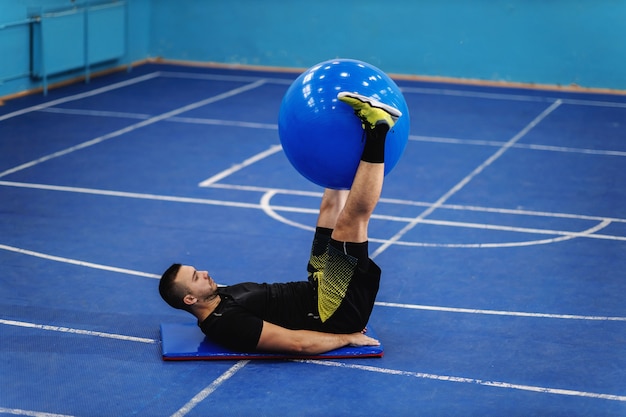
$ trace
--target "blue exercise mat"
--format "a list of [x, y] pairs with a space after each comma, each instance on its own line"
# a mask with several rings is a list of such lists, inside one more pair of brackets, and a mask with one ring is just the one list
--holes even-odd
[[[253, 359], [338, 359], [372, 357], [383, 357], [383, 345], [373, 346], [355, 347], [349, 346], [316, 355], [298, 355], [275, 353], [254, 352], [250, 353], [232, 351], [208, 340], [195, 323], [161, 323], [162, 355], [163, 360], [170, 361], [195, 360], [230, 360]], [[376, 338], [375, 332], [369, 326], [367, 333], [371, 337]]]

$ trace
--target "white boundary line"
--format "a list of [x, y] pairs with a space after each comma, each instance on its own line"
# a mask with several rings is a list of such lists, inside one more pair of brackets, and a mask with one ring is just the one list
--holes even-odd
[[[598, 321], [626, 321], [626, 317], [612, 316], [590, 316], [563, 314], [535, 313], [510, 311], [459, 308], [438, 306], [432, 306], [382, 302], [377, 301], [376, 305], [387, 307], [409, 309], [472, 314], [495, 315], [538, 318], [549, 318], [579, 320]], [[129, 275], [141, 276], [147, 278], [156, 279], [160, 279], [160, 275], [131, 270], [98, 264], [67, 258], [45, 254], [38, 252], [22, 249], [11, 246], [0, 244], [0, 250], [5, 250], [24, 255], [37, 257], [57, 262], [64, 263]], [[1, 321], [0, 324], [9, 324]]]
[[148, 200], [176, 202], [182, 203], [200, 204], [233, 207], [244, 208], [261, 209], [260, 204], [250, 203], [245, 203], [230, 201], [200, 198], [172, 196], [143, 193], [139, 193], [88, 188], [61, 186], [41, 184], [13, 182], [0, 180], [0, 186], [9, 186], [21, 188], [26, 188], [55, 191], [90, 194], [95, 195], [129, 198]]
[[220, 126], [226, 126], [247, 128], [271, 130], [278, 130], [278, 125], [269, 123], [248, 122], [217, 119], [200, 118], [188, 117], [173, 117], [166, 120], [169, 122], [173, 122], [195, 124], [200, 124]]
[[431, 214], [441, 206], [475, 177], [481, 173], [484, 169], [488, 167], [502, 155], [514, 144], [518, 141], [560, 105], [561, 101], [557, 100], [534, 119], [497, 151], [458, 183], [412, 221], [391, 238], [389, 243], [383, 244], [372, 253], [371, 258], [374, 259], [391, 246], [394, 242], [399, 240], [425, 218]]
[[[492, 248], [515, 247], [556, 243], [580, 237], [626, 241], [626, 237], [595, 234], [611, 224], [611, 219], [602, 219], [598, 224], [580, 232], [576, 232], [530, 228], [483, 224], [463, 222], [423, 219], [420, 223], [432, 225], [489, 230], [504, 231], [519, 233], [556, 235], [560, 237], [527, 241], [487, 243], [460, 243], [452, 244], [436, 243], [410, 242], [398, 240], [394, 242], [385, 239], [369, 238], [370, 242], [386, 244], [390, 243], [396, 245], [418, 247], [472, 248]], [[267, 216], [277, 221], [303, 230], [314, 231], [314, 227], [290, 220], [275, 211], [317, 214], [317, 210], [311, 209], [296, 208], [284, 206], [271, 206], [270, 200], [279, 192], [275, 190], [269, 190], [261, 197], [261, 206]], [[373, 214], [370, 218], [392, 221], [411, 223], [413, 218]]]
[[159, 341], [153, 339], [110, 333], [94, 331], [72, 328], [39, 324], [19, 321], [2, 319], [0, 317], [0, 324], [26, 328], [32, 328], [42, 330], [83, 335], [127, 341], [138, 342], [149, 344], [158, 344]]
[[[290, 226], [309, 231], [315, 231], [315, 227], [310, 226], [290, 220], [280, 215], [276, 211], [276, 209], [280, 210], [280, 207], [273, 207], [270, 203], [271, 199], [278, 193], [275, 191], [268, 191], [262, 196], [261, 201], [261, 206], [264, 213], [269, 217], [279, 222]], [[318, 211], [313, 209], [298, 209], [295, 211], [302, 213], [317, 214]], [[283, 210], [285, 211], [294, 212], [291, 210]]]
[[51, 413], [47, 412], [34, 411], [30, 410], [16, 409], [0, 407], [0, 413], [5, 414], [17, 415], [21, 416], [40, 417], [74, 417], [70, 415], [68, 415]]
[[[553, 243], [578, 237], [622, 241], [626, 241], [626, 237], [622, 236], [594, 234], [598, 231], [606, 227], [612, 222], [626, 222], [626, 220], [588, 216], [581, 216], [551, 213], [531, 212], [470, 207], [473, 211], [481, 211], [510, 213], [515, 212], [519, 214], [592, 220], [598, 221], [598, 224], [582, 231], [567, 231], [507, 226], [441, 220], [423, 219], [420, 223], [442, 226], [505, 231], [520, 233], [556, 235], [561, 237], [528, 241], [488, 243], [432, 243], [370, 238], [370, 241], [383, 244], [419, 247], [474, 248], [486, 248], [511, 247]], [[270, 199], [278, 193], [298, 195], [316, 196], [320, 193], [294, 191], [275, 189], [254, 188], [254, 192], [266, 190], [259, 204], [230, 201], [138, 193], [75, 187], [5, 181], [0, 180], [0, 186], [4, 186], [66, 192], [139, 199], [232, 207], [262, 210], [269, 216], [280, 222], [305, 230], [312, 230], [310, 226], [301, 224], [287, 219], [275, 212], [278, 211], [317, 214], [317, 209], [282, 206], [270, 206]], [[406, 223], [410, 224], [414, 218], [373, 214], [372, 218]], [[391, 203], [421, 205], [416, 202], [392, 199], [382, 200]], [[217, 188], [245, 189], [250, 190], [254, 187], [234, 186], [230, 187], [222, 185]], [[456, 210], [462, 210], [464, 206], [448, 206], [444, 204], [439, 208], [452, 208]], [[422, 205], [429, 207], [428, 203]]]
[[[542, 102], [553, 103], [560, 100], [564, 104], [603, 107], [626, 108], [626, 102], [576, 99], [550, 97], [529, 95], [500, 93], [488, 93], [477, 91], [429, 88], [409, 87], [401, 87], [400, 88], [403, 93], [409, 93], [449, 96], [487, 99], [498, 100], [505, 100], [531, 102]], [[565, 96], [572, 93], [565, 92]]]
[[376, 301], [377, 306], [396, 308], [431, 311], [472, 314], [505, 316], [535, 318], [578, 320], [595, 321], [611, 321], [626, 322], [626, 317], [612, 316], [591, 316], [560, 314], [538, 313], [492, 310], [478, 309], [456, 308], [450, 307], [434, 306], [380, 302]]
[[0, 178], [47, 161], [99, 143], [115, 138], [143, 127], [148, 126], [180, 114], [233, 96], [258, 87], [264, 84], [264, 79], [259, 81], [236, 88], [228, 91], [173, 110], [141, 121], [126, 127], [82, 143], [20, 165], [0, 173]]
[[[395, 81], [400, 84], [400, 90], [406, 94], [421, 94], [479, 98], [497, 100], [504, 100], [534, 102], [543, 102], [552, 103], [560, 99], [564, 104], [606, 107], [626, 108], [626, 102], [590, 99], [588, 100], [579, 98], [575, 99], [569, 99], [565, 97], [550, 97], [528, 94], [528, 95], [516, 93], [489, 93], [467, 89], [448, 89], [421, 87], [410, 87], [405, 84], [415, 84], [415, 81], [399, 79]], [[193, 79], [213, 81], [250, 82], [263, 78], [269, 84], [290, 85], [299, 74], [294, 73], [294, 78], [226, 75], [168, 71], [160, 71], [161, 77]], [[570, 92], [564, 91], [562, 96], [581, 95], [586, 93]], [[500, 88], [487, 86], [479, 88], [501, 91]], [[589, 93], [593, 96], [611, 96], [601, 93]], [[521, 89], [513, 86], [504, 88]]]
[[353, 369], [390, 375], [403, 376], [426, 379], [450, 382], [466, 383], [492, 387], [512, 389], [542, 393], [591, 398], [616, 401], [626, 401], [626, 396], [588, 392], [556, 388], [552, 388], [517, 384], [494, 381], [488, 381], [470, 378], [440, 375], [406, 371], [355, 364], [349, 364], [341, 362], [314, 360], [294, 360], [296, 362], [348, 369]]
[[144, 277], [149, 278], [160, 278], [160, 276], [155, 274], [146, 273], [138, 271], [122, 268], [93, 263], [69, 258], [57, 256], [29, 250], [7, 245], [0, 244], [0, 249], [2, 250], [54, 261], [101, 270], [120, 273], [124, 274]]
[[[626, 401], [626, 396], [610, 394], [596, 393], [565, 389], [533, 386], [494, 381], [487, 381], [471, 378], [440, 375], [425, 373], [399, 370], [339, 362], [318, 360], [292, 360], [295, 362], [358, 370], [398, 376], [404, 376], [450, 382], [466, 383], [486, 386], [560, 395], [583, 397], [616, 401]], [[157, 340], [99, 332], [89, 331], [55, 326], [43, 325], [0, 319], [0, 324], [45, 330], [100, 337], [151, 344], [160, 343]], [[248, 360], [238, 362], [196, 395], [175, 413], [171, 417], [183, 417], [188, 413], [198, 404], [205, 399], [249, 362]]]
[[[179, 117], [175, 116], [164, 120], [168, 122], [210, 125], [217, 126], [227, 126], [256, 129], [273, 130], [278, 130], [278, 125], [274, 123], [269, 123], [247, 122], [231, 120], [189, 117]], [[524, 144], [516, 143], [510, 148], [553, 152], [586, 154], [590, 155], [611, 156], [626, 157], [626, 151], [579, 148], [534, 144]], [[47, 108], [39, 111], [61, 114], [80, 115], [100, 117], [106, 117], [136, 119], [144, 120], [152, 117], [148, 114], [130, 113], [107, 111], [101, 111], [77, 109]], [[441, 143], [448, 144], [478, 146], [501, 147], [507, 143], [500, 141], [423, 136], [419, 135], [409, 135], [409, 140], [419, 142]]]
[[247, 159], [240, 163], [234, 165], [230, 168], [223, 171], [203, 181], [198, 184], [199, 187], [206, 187], [219, 181], [220, 180], [257, 162], [283, 150], [281, 145], [273, 145], [267, 150], [259, 153]]
[[[573, 214], [569, 213], [537, 211], [535, 210], [513, 209], [453, 204], [442, 204], [439, 209], [445, 209], [457, 211], [471, 211], [501, 214], [509, 214], [527, 216], [560, 218], [569, 219], [588, 220], [601, 222], [607, 220], [611, 222], [615, 222], [626, 223], [626, 219], [611, 217]], [[229, 184], [218, 184], [210, 185], [211, 188], [217, 188], [256, 192], [263, 193], [271, 192], [275, 194], [281, 194], [303, 196], [317, 198], [321, 198], [323, 193], [319, 191], [308, 191], [257, 186]], [[433, 203], [402, 199], [382, 197], [379, 202], [384, 203], [422, 207], [429, 207]], [[21, 183], [6, 182], [0, 181], [0, 185], [20, 184]]]
[[[626, 151], [605, 150], [601, 150], [582, 148], [576, 148], [556, 146], [532, 144], [524, 144], [516, 143], [510, 147], [512, 148], [565, 153], [577, 153], [590, 155], [611, 156], [617, 156], [622, 157], [626, 156]], [[423, 142], [442, 143], [464, 145], [502, 147], [505, 143], [500, 141], [493, 141], [436, 137], [414, 135], [410, 135], [408, 140]]]
[[[316, 361], [299, 361], [295, 362], [311, 363], [320, 365], [347, 368], [394, 375], [409, 376], [451, 382], [461, 382], [487, 386], [561, 395], [575, 396], [617, 401], [626, 401], [626, 396], [541, 387], [475, 379], [396, 370], [367, 366], [347, 364], [338, 362]], [[376, 305], [382, 306], [447, 312], [498, 315], [539, 318], [549, 318], [603, 321], [626, 321], [626, 317], [609, 317], [528, 313], [439, 307], [376, 302]], [[46, 325], [10, 320], [0, 319], [0, 324], [51, 331], [107, 338], [151, 344], [160, 343], [157, 340], [117, 334]], [[195, 396], [172, 416], [179, 417], [185, 416], [199, 403], [209, 396], [226, 381], [232, 377], [237, 371], [245, 366], [250, 361], [240, 361]]]
[[189, 413], [194, 407], [210, 395], [225, 382], [237, 373], [241, 369], [251, 361], [248, 360], [244, 360], [236, 363], [219, 377], [197, 394], [188, 402], [176, 412], [171, 417], [182, 417]]
[[[447, 205], [443, 204], [440, 208], [450, 208], [456, 210], [469, 210], [518, 214], [591, 220], [597, 220], [599, 224], [582, 231], [566, 231], [460, 222], [428, 219], [423, 219], [421, 223], [426, 224], [453, 227], [484, 229], [522, 233], [556, 235], [561, 237], [528, 241], [485, 243], [438, 243], [416, 242], [370, 238], [372, 242], [404, 246], [423, 247], [470, 248], [486, 248], [511, 247], [553, 243], [578, 237], [622, 241], [626, 240], [625, 236], [605, 235], [595, 233], [606, 227], [612, 222], [626, 222], [624, 219], [572, 215], [564, 214], [501, 209], [492, 209], [469, 206]], [[286, 224], [306, 230], [311, 230], [311, 227], [287, 219], [277, 214], [276, 211], [293, 212], [316, 214], [318, 209], [312, 209], [281, 206], [271, 206], [269, 202], [274, 195], [281, 193], [315, 196], [319, 193], [257, 188], [253, 191], [266, 191], [259, 204], [207, 199], [126, 192], [106, 190], [5, 181], [0, 180], [0, 186], [6, 186], [56, 191], [80, 193], [127, 198], [222, 206], [263, 210], [269, 216]], [[409, 223], [415, 218], [381, 215], [375, 214], [371, 218]], [[393, 199], [383, 200], [391, 203], [421, 205], [428, 207], [428, 204]], [[234, 186], [230, 187], [222, 185], [218, 188], [249, 189], [254, 187]]]
[[213, 81], [242, 82], [244, 83], [249, 82], [253, 82], [262, 79], [267, 80], [268, 83], [274, 84], [289, 85], [298, 77], [296, 73], [292, 79], [276, 77], [264, 77], [244, 75], [243, 76], [237, 75], [214, 74], [208, 73], [195, 73], [185, 72], [161, 71], [161, 76], [168, 78], [178, 78], [202, 80]]
[[103, 117], [115, 118], [136, 119], [144, 120], [153, 117], [149, 114], [109, 111], [82, 109], [54, 108], [45, 108], [38, 111], [57, 114], [76, 115], [82, 116]]
[[3, 115], [0, 115], [0, 121], [2, 121], [25, 114], [44, 109], [57, 105], [85, 98], [93, 96], [120, 88], [124, 87], [155, 78], [162, 74], [159, 72], [154, 72], [148, 74], [99, 88], [82, 93], [64, 97], [37, 105], [26, 108]]

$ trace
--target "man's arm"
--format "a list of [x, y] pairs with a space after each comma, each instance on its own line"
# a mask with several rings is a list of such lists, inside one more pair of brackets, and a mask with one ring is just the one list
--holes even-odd
[[282, 352], [296, 354], [318, 354], [350, 345], [355, 346], [378, 346], [380, 343], [376, 340], [361, 333], [345, 334], [337, 334], [327, 333], [305, 330], [290, 330], [264, 321], [262, 330], [257, 347], [258, 350], [274, 352]]

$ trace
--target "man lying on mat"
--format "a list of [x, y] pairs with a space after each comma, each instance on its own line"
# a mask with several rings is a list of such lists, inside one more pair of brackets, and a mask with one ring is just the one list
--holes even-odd
[[378, 290], [381, 270], [369, 257], [367, 231], [369, 219], [380, 197], [384, 175], [384, 149], [387, 133], [401, 115], [399, 111], [370, 98], [350, 93], [339, 93], [339, 99], [353, 107], [365, 130], [365, 144], [351, 191], [326, 189], [322, 199], [308, 267], [308, 281], [266, 284], [244, 283], [219, 288], [206, 271], [199, 271], [188, 265], [173, 264], [162, 276], [159, 286], [160, 295], [172, 307], [188, 311], [197, 318], [199, 326], [209, 339], [230, 349], [243, 352], [255, 351], [282, 352], [298, 354], [317, 354], [347, 346], [378, 346], [378, 341], [367, 336], [363, 331], [370, 317]]

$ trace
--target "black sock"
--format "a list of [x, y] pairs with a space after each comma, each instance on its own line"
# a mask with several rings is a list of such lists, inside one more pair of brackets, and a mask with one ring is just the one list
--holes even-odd
[[316, 229], [312, 245], [311, 256], [319, 256], [326, 252], [328, 245], [333, 229], [321, 227], [317, 226]]
[[330, 236], [332, 233], [333, 230], [334, 229], [317, 226], [315, 232], [320, 234]]
[[384, 163], [385, 149], [385, 142], [387, 133], [390, 127], [386, 124], [379, 124], [372, 129], [366, 128], [365, 133], [366, 138], [364, 148], [361, 156], [361, 160], [372, 163]]

